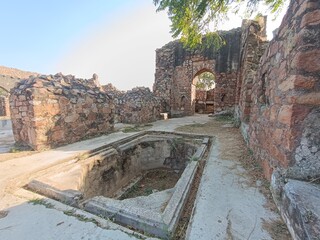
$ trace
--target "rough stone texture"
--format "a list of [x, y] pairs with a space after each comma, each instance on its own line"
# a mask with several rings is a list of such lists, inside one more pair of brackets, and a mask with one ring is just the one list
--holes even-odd
[[21, 81], [21, 79], [20, 78], [16, 78], [9, 76], [4, 75], [0, 75], [0, 90], [5, 93], [8, 94], [13, 87], [14, 87], [17, 82]]
[[261, 57], [265, 50], [268, 43], [266, 40], [266, 17], [260, 17], [258, 21], [248, 20], [244, 20], [242, 24], [241, 46], [242, 46], [240, 54], [240, 65], [238, 74], [237, 85], [237, 97], [236, 102], [238, 103], [239, 111], [239, 116], [236, 116], [243, 122], [248, 123], [250, 118], [251, 98], [252, 88], [254, 76], [255, 76], [259, 66], [259, 62]]
[[197, 76], [204, 72], [210, 72], [214, 74], [216, 83], [214, 101], [214, 109], [218, 112], [228, 108], [232, 108], [235, 104], [236, 86], [240, 47], [241, 28], [221, 33], [227, 44], [217, 51], [213, 48], [202, 50], [188, 50], [184, 48], [182, 44], [178, 41], [171, 42], [160, 49], [156, 49], [156, 68], [154, 88], [155, 95], [164, 99], [166, 111], [173, 116], [182, 116], [195, 114], [195, 80]]
[[122, 100], [123, 96], [126, 92], [118, 89], [110, 83], [106, 85], [104, 85], [102, 86], [102, 90], [108, 94], [113, 100], [115, 105], [115, 123], [117, 123], [121, 122], [121, 116], [120, 116]]
[[8, 117], [10, 116], [10, 112], [9, 99], [7, 96], [0, 96], [0, 116], [4, 116]]
[[[320, 207], [319, 203], [320, 195], [320, 189], [319, 185], [314, 184], [295, 180], [290, 180], [278, 189], [282, 194], [277, 196], [276, 202], [281, 212], [281, 214], [287, 225], [290, 232], [294, 239], [307, 239], [309, 240], [318, 239], [320, 235]], [[275, 182], [272, 181], [272, 187], [279, 188], [279, 185]]]
[[196, 91], [195, 106], [195, 112], [202, 113], [213, 113], [214, 111], [214, 94], [215, 90], [213, 89], [206, 91], [208, 90], [201, 90], [197, 89]]
[[289, 177], [307, 180], [319, 176], [320, 168], [320, 156], [318, 150], [320, 137], [319, 133], [320, 77], [319, 59], [320, 55], [320, 23], [316, 21], [319, 14], [320, 2], [312, 0], [304, 1], [291, 1], [289, 8], [277, 33], [262, 57], [257, 76], [254, 81], [253, 90], [253, 105], [250, 117], [250, 145], [257, 159], [264, 163], [266, 175], [270, 176], [274, 168], [290, 168]]
[[0, 67], [0, 89], [4, 89], [7, 92], [9, 92], [11, 88], [13, 88], [16, 82], [21, 81], [19, 80], [25, 79], [31, 76], [38, 76], [39, 74], [34, 72], [24, 71], [18, 69], [1, 66]]
[[38, 150], [57, 146], [74, 142], [87, 137], [108, 132], [113, 129], [114, 109], [114, 104], [108, 95], [100, 90], [100, 86], [97, 83], [97, 77], [88, 80], [78, 79], [70, 75], [64, 76], [60, 73], [55, 75], [51, 75], [35, 77], [20, 81], [10, 92], [10, 104], [13, 129], [15, 140], [18, 144], [28, 145], [34, 149]]
[[162, 102], [161, 98], [157, 97], [151, 92], [149, 88], [141, 87], [137, 87], [130, 90], [125, 93], [118, 98], [117, 103], [117, 112], [120, 122], [125, 123], [136, 124], [140, 124], [152, 122], [161, 118], [160, 113], [163, 112]]

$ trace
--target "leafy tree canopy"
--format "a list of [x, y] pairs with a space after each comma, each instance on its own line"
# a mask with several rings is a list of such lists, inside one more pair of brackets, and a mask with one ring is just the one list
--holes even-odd
[[[227, 18], [228, 13], [239, 13], [240, 7], [244, 6], [246, 13], [251, 14], [257, 10], [260, 4], [266, 4], [269, 8], [270, 12], [275, 13], [281, 10], [284, 4], [287, 0], [152, 0], [157, 8], [157, 11], [167, 10], [171, 23], [171, 33], [174, 38], [181, 37], [181, 41], [188, 47], [193, 48], [202, 43], [203, 35], [210, 33], [209, 26], [213, 26], [215, 31], [218, 23]], [[210, 42], [215, 41], [214, 46], [223, 44], [223, 41], [217, 33], [211, 33], [208, 36]]]
[[215, 77], [212, 73], [208, 72], [204, 72], [198, 76], [198, 80], [199, 79], [195, 85], [197, 89], [205, 90], [209, 90], [215, 87]]

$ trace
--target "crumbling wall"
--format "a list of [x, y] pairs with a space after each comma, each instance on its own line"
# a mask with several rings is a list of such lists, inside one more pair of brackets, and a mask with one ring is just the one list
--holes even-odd
[[0, 96], [0, 116], [2, 116], [9, 117], [10, 115], [9, 99], [8, 96]]
[[319, 120], [320, 102], [320, 66], [319, 62], [320, 56], [320, 2], [317, 0], [291, 1], [288, 11], [277, 33], [262, 57], [258, 72], [253, 84], [253, 94], [250, 118], [250, 146], [255, 156], [264, 166], [265, 173], [269, 178], [274, 169], [286, 169], [286, 177], [305, 180], [320, 178]]
[[155, 95], [164, 99], [167, 113], [168, 112], [173, 116], [182, 116], [195, 114], [195, 101], [193, 79], [204, 72], [210, 72], [214, 74], [216, 78], [215, 80], [216, 84], [215, 91], [214, 107], [216, 111], [221, 111], [225, 109], [234, 107], [236, 99], [236, 83], [239, 61], [240, 43], [241, 29], [234, 29], [230, 31], [221, 33], [226, 43], [221, 49], [217, 50], [213, 47], [206, 49], [188, 50], [178, 41], [171, 42], [156, 51], [156, 68], [154, 88]]
[[156, 120], [160, 119], [160, 114], [163, 110], [162, 106], [162, 102], [160, 98], [155, 96], [150, 90], [149, 88], [142, 87], [138, 87], [128, 91], [120, 97], [117, 107], [119, 111], [119, 119], [121, 123], [140, 124], [147, 123], [156, 121]]
[[54, 75], [44, 75], [20, 81], [11, 91], [10, 100], [11, 116], [15, 141], [19, 144], [28, 145], [34, 149], [39, 150], [54, 147], [65, 144], [75, 142], [82, 139], [99, 134], [105, 133], [113, 130], [114, 122], [114, 106], [113, 102], [108, 95], [101, 90], [96, 75], [90, 80], [77, 79], [72, 75], [64, 76], [60, 74]]
[[240, 62], [240, 66], [238, 74], [237, 85], [237, 92], [236, 101], [238, 104], [236, 112], [238, 115], [239, 120], [246, 124], [249, 123], [251, 106], [252, 101], [251, 99], [253, 80], [255, 76], [259, 66], [260, 59], [264, 52], [268, 44], [266, 40], [266, 17], [260, 17], [256, 20], [243, 20], [242, 27], [241, 43]]
[[114, 121], [116, 123], [122, 122], [121, 121], [121, 115], [122, 99], [124, 95], [126, 92], [118, 89], [110, 83], [102, 86], [102, 90], [110, 96], [113, 100], [115, 107], [114, 114], [115, 112]]

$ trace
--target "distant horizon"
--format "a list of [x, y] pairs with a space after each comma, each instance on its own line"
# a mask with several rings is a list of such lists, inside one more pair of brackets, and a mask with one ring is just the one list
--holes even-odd
[[[102, 2], [94, 1], [89, 3], [83, 0], [71, 0], [67, 2], [60, 0], [48, 3], [41, 3], [31, 0], [27, 3], [20, 0], [13, 0], [3, 4], [3, 13], [0, 17], [0, 26], [4, 37], [0, 39], [0, 50], [1, 54], [0, 65], [24, 71], [36, 72], [40, 74], [55, 74], [60, 72], [66, 75], [71, 74], [78, 78], [91, 78], [94, 73], [98, 74], [101, 85], [111, 84], [120, 90], [127, 90], [142, 86], [151, 88], [154, 82], [155, 62], [155, 50], [174, 40], [170, 34], [170, 21], [165, 12], [157, 12], [151, 0], [138, 0], [133, 3], [129, 0], [118, 2]], [[235, 15], [218, 30], [229, 30], [241, 26], [242, 19]], [[282, 19], [283, 13], [274, 23], [268, 20], [268, 40], [273, 30], [279, 25]]]

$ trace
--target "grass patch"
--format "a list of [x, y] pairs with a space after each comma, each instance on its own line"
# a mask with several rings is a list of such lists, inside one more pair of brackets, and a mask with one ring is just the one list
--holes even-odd
[[127, 133], [133, 132], [137, 132], [141, 131], [140, 127], [138, 126], [134, 126], [132, 127], [124, 127], [126, 128], [122, 129], [122, 132]]
[[196, 123], [192, 124], [188, 125], [188, 126], [198, 128], [204, 127], [204, 124]]
[[142, 131], [153, 126], [153, 124], [149, 123], [145, 124], [140, 124], [132, 126], [129, 126], [122, 129], [121, 131], [125, 133], [136, 132]]
[[46, 207], [47, 208], [52, 208], [54, 207], [53, 204], [50, 203], [43, 199], [37, 198], [35, 199], [33, 199], [27, 202], [34, 205], [42, 205]]
[[32, 151], [32, 148], [28, 146], [22, 145], [15, 143], [13, 147], [8, 151], [11, 153], [17, 153], [25, 151]]
[[98, 221], [93, 218], [89, 218], [83, 215], [79, 214], [77, 214], [75, 209], [70, 209], [72, 210], [67, 210], [63, 212], [65, 215], [74, 217], [78, 219], [79, 221], [86, 222], [91, 222], [97, 225], [99, 225]]
[[220, 122], [234, 122], [234, 118], [233, 115], [218, 115], [220, 116], [216, 116], [215, 119], [216, 120]]

